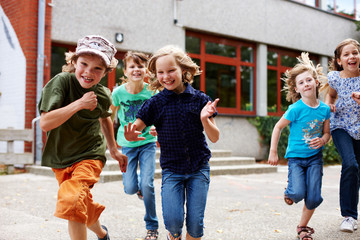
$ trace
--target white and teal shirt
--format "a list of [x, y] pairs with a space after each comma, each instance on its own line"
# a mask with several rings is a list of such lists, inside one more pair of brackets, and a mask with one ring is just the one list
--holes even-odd
[[157, 141], [157, 137], [152, 136], [149, 132], [150, 127], [145, 127], [142, 132], [142, 134], [138, 137], [145, 137], [145, 140], [141, 141], [136, 141], [130, 142], [125, 139], [124, 134], [124, 126], [129, 124], [130, 122], [133, 123], [136, 119], [136, 114], [144, 102], [148, 100], [152, 96], [152, 92], [147, 89], [148, 84], [146, 84], [142, 91], [137, 94], [132, 94], [127, 91], [124, 84], [114, 89], [112, 94], [113, 102], [113, 106], [119, 106], [118, 117], [120, 122], [120, 126], [118, 129], [117, 138], [117, 142], [119, 146], [128, 147], [136, 147], [144, 145], [148, 143]]

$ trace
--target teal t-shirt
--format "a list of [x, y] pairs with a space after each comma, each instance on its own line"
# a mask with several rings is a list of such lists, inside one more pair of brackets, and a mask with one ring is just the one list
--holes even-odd
[[98, 102], [97, 107], [92, 111], [85, 109], [81, 110], [76, 113], [68, 120], [58, 127], [47, 132], [47, 140], [43, 151], [42, 160], [42, 165], [54, 168], [63, 168], [68, 167], [79, 161], [89, 159], [95, 159], [100, 160], [105, 164], [106, 159], [105, 155], [106, 145], [106, 141], [101, 129], [99, 118], [105, 118], [111, 116], [111, 91], [100, 84], [98, 84], [88, 89], [83, 89], [73, 73], [64, 72], [57, 75], [47, 83], [42, 90], [41, 97], [38, 107], [40, 113], [47, 112], [64, 107], [81, 98], [87, 92], [92, 91], [96, 94]]
[[142, 91], [137, 94], [132, 94], [127, 91], [124, 84], [114, 89], [112, 94], [113, 102], [113, 106], [119, 106], [118, 116], [120, 123], [118, 130], [117, 137], [117, 142], [119, 146], [128, 147], [136, 147], [144, 145], [148, 143], [157, 141], [157, 137], [152, 136], [149, 132], [150, 128], [149, 126], [144, 128], [140, 137], [145, 137], [145, 140], [141, 141], [134, 141], [130, 142], [125, 139], [124, 134], [124, 126], [129, 124], [130, 122], [133, 123], [136, 119], [136, 114], [144, 102], [152, 97], [152, 92], [147, 88], [148, 84], [145, 83], [145, 86]]
[[283, 117], [291, 122], [289, 125], [290, 127], [290, 134], [288, 140], [288, 144], [286, 152], [285, 158], [294, 157], [305, 158], [310, 157], [318, 153], [323, 148], [315, 149], [310, 148], [308, 142], [312, 139], [318, 137], [322, 137], [323, 133], [323, 127], [325, 120], [330, 119], [330, 107], [326, 104], [319, 100], [319, 105], [316, 107], [311, 107], [307, 105], [300, 99], [295, 103], [289, 106]]

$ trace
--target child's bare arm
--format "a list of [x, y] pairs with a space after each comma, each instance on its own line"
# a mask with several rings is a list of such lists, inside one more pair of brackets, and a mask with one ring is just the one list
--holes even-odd
[[353, 92], [351, 96], [359, 105], [360, 103], [360, 92]]
[[214, 143], [218, 141], [220, 133], [220, 132], [217, 126], [213, 117], [211, 117], [216, 111], [216, 106], [220, 99], [216, 99], [215, 101], [211, 103], [210, 101], [205, 105], [201, 112], [200, 116], [202, 124], [204, 128], [205, 132], [208, 137], [210, 141]]
[[40, 128], [44, 131], [46, 132], [58, 127], [68, 120], [69, 119], [77, 112], [83, 109], [87, 109], [91, 111], [95, 109], [97, 105], [97, 98], [94, 92], [89, 92], [85, 94], [84, 93], [83, 97], [75, 101], [64, 107], [50, 111], [51, 112], [43, 112], [41, 113], [40, 124]]
[[122, 172], [126, 172], [127, 164], [127, 156], [123, 154], [122, 154], [118, 151], [117, 146], [114, 135], [114, 131], [112, 122], [111, 117], [106, 117], [108, 118], [100, 118], [99, 120], [101, 127], [101, 129], [106, 139], [108, 148], [113, 159], [117, 160], [119, 163], [120, 169]]
[[336, 110], [335, 102], [337, 97], [337, 93], [336, 90], [330, 87], [329, 86], [329, 90], [328, 93], [325, 98], [325, 103], [330, 106], [331, 112], [335, 112]]
[[330, 120], [328, 119], [329, 120], [325, 120], [323, 128], [323, 135], [320, 139], [320, 137], [316, 137], [316, 138], [310, 140], [309, 145], [310, 148], [317, 149], [323, 146], [329, 141], [330, 137]]
[[276, 123], [276, 124], [273, 129], [271, 140], [269, 155], [268, 159], [268, 163], [271, 165], [277, 165], [278, 163], [278, 157], [277, 148], [280, 137], [281, 132], [283, 128], [287, 126], [287, 125], [291, 122], [283, 117]]
[[138, 136], [142, 133], [141, 132], [146, 126], [145, 124], [141, 119], [137, 118], [135, 122], [132, 125], [131, 121], [127, 127], [125, 124], [124, 129], [124, 135], [127, 141], [134, 141], [145, 140], [145, 138], [144, 137], [140, 137]]

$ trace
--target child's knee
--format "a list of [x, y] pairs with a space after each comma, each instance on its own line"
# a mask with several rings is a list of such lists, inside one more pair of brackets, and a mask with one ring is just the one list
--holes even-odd
[[318, 198], [306, 199], [305, 204], [307, 209], [311, 210], [316, 208], [322, 203], [323, 199], [322, 197], [316, 197]]
[[138, 190], [138, 186], [137, 184], [129, 183], [130, 184], [126, 183], [128, 184], [124, 184], [124, 192], [127, 194], [132, 195], [138, 192], [139, 188]]

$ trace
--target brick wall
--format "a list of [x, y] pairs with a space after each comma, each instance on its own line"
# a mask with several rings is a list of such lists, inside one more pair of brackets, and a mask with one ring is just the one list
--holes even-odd
[[[31, 120], [36, 117], [36, 93], [37, 71], [37, 45], [38, 23], [38, 0], [28, 0], [24, 1], [12, 0], [0, 0], [0, 3], [6, 15], [9, 19], [15, 31], [26, 59], [26, 79], [25, 110], [25, 124], [24, 128], [31, 128]], [[45, 32], [44, 73], [44, 82], [47, 82], [50, 77], [51, 42], [51, 12], [52, 8], [48, 4], [52, 0], [46, 0]], [[31, 151], [31, 144], [25, 144], [25, 151]]]

